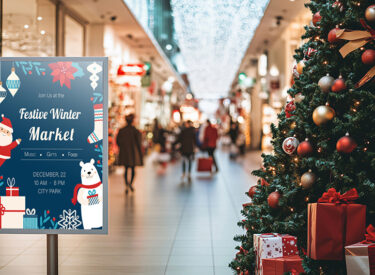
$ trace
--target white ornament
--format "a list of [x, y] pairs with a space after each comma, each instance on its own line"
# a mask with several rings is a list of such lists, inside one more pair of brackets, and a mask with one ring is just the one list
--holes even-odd
[[98, 85], [97, 82], [99, 79], [98, 73], [102, 72], [102, 66], [95, 62], [91, 64], [87, 67], [87, 69], [92, 75], [90, 77], [91, 83], [91, 87], [92, 87], [94, 91]]
[[288, 137], [283, 141], [282, 148], [283, 149], [285, 153], [289, 154], [293, 154], [294, 152], [297, 148], [299, 144], [299, 141], [294, 137]]
[[2, 86], [2, 82], [0, 80], [0, 105], [5, 98], [6, 98], [7, 92]]
[[68, 211], [64, 210], [63, 209], [63, 214], [58, 217], [60, 217], [60, 221], [59, 219], [58, 223], [62, 229], [74, 230], [78, 228], [82, 223], [79, 218], [79, 217], [76, 212], [76, 210], [73, 210], [69, 209]]
[[303, 93], [299, 93], [295, 95], [294, 100], [296, 103], [299, 103], [303, 101], [305, 97], [304, 95], [301, 94]]
[[6, 85], [12, 96], [14, 97], [20, 87], [21, 82], [19, 78], [15, 72], [15, 67], [12, 67], [11, 72], [11, 73], [8, 77], [6, 83]]

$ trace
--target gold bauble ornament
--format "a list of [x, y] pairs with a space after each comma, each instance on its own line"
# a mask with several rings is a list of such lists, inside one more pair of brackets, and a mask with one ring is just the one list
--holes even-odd
[[308, 189], [312, 187], [316, 180], [316, 176], [310, 169], [309, 171], [304, 173], [301, 178], [301, 185], [303, 189]]
[[365, 12], [365, 16], [366, 20], [370, 23], [375, 23], [375, 5], [372, 5], [368, 7]]
[[300, 76], [303, 72], [303, 68], [305, 67], [305, 63], [304, 60], [299, 61], [297, 64], [297, 68], [296, 66], [297, 71], [299, 74]]
[[335, 113], [334, 109], [327, 105], [321, 105], [316, 108], [313, 113], [313, 119], [314, 123], [318, 126], [320, 126], [327, 123], [333, 119], [335, 115]]

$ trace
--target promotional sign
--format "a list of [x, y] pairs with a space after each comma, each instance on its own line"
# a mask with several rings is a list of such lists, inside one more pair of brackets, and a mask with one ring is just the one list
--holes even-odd
[[108, 229], [108, 211], [107, 132], [107, 87], [108, 79], [107, 58], [74, 58], [54, 57], [52, 58], [0, 58], [0, 229], [0, 233], [8, 233], [85, 234], [89, 233], [106, 234]]

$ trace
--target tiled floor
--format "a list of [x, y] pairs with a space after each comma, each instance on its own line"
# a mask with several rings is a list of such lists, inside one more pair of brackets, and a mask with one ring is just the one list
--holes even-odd
[[[145, 167], [138, 170], [135, 193], [125, 197], [121, 171], [110, 177], [110, 231], [108, 236], [66, 235], [59, 235], [59, 248], [60, 274], [77, 274], [84, 275], [109, 274], [188, 275], [211, 274], [220, 275], [233, 274], [227, 265], [235, 254], [233, 236], [241, 231], [236, 224], [240, 218], [240, 209], [247, 198], [244, 194], [256, 180], [250, 175], [250, 171], [260, 166], [260, 152], [254, 152], [247, 155], [245, 160], [235, 162], [230, 161], [226, 153], [217, 152], [221, 171], [212, 178], [194, 172], [192, 184], [180, 184], [180, 163], [169, 165], [164, 176], [157, 175], [156, 168], [149, 159]], [[0, 274], [45, 274], [46, 264], [45, 236], [37, 235], [0, 235]]]

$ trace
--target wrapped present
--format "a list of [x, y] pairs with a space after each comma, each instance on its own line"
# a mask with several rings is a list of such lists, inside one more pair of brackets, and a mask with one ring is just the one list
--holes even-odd
[[7, 184], [8, 186], [6, 188], [6, 196], [19, 196], [19, 187], [15, 187], [15, 178], [10, 179], [9, 177], [7, 180]]
[[99, 198], [97, 193], [96, 195], [96, 191], [94, 188], [93, 190], [89, 190], [88, 193], [87, 199], [89, 200], [89, 205], [92, 205], [99, 204]]
[[375, 229], [371, 224], [367, 229], [368, 233], [366, 236], [366, 240], [359, 243], [353, 244], [345, 247], [345, 255], [347, 271], [347, 275], [359, 275], [364, 274], [371, 275], [375, 275]]
[[38, 217], [36, 214], [36, 210], [34, 209], [26, 209], [25, 213], [23, 217], [23, 228], [26, 229], [38, 229]]
[[25, 212], [25, 196], [12, 197], [6, 196], [0, 196], [0, 229], [23, 229], [23, 216]]
[[302, 266], [302, 260], [299, 255], [295, 255], [293, 256], [289, 256], [277, 258], [273, 258], [263, 259], [262, 261], [263, 271], [263, 275], [282, 275], [287, 272], [291, 272], [293, 275], [297, 274], [296, 275], [304, 272], [304, 270]]
[[272, 258], [281, 258], [279, 257], [298, 255], [297, 238], [293, 236], [289, 235], [284, 235], [273, 233], [269, 233], [265, 234], [254, 234], [253, 239], [254, 243], [253, 247], [256, 254], [256, 274], [260, 275], [263, 274], [262, 261], [263, 259]]
[[366, 205], [354, 204], [354, 200], [358, 199], [358, 194], [355, 188], [341, 195], [332, 187], [315, 203], [308, 204], [308, 247], [307, 256], [316, 260], [344, 260], [344, 247], [358, 242], [362, 240], [365, 233], [366, 215]]

